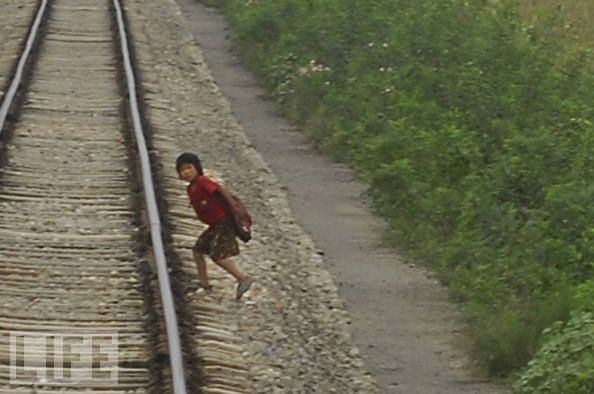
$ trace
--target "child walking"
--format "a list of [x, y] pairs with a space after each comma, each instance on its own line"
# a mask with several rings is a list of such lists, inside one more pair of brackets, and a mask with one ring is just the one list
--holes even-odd
[[180, 179], [189, 183], [187, 190], [190, 202], [200, 220], [209, 226], [198, 238], [193, 248], [193, 253], [197, 268], [200, 286], [207, 290], [211, 289], [208, 278], [206, 263], [203, 255], [208, 255], [214, 262], [232, 275], [237, 281], [236, 297], [238, 301], [250, 287], [253, 282], [252, 278], [241, 271], [229, 258], [236, 256], [240, 253], [236, 236], [236, 232], [229, 202], [233, 199], [228, 191], [216, 182], [205, 176], [200, 160], [196, 154], [186, 152], [179, 155], [176, 160], [176, 168]]

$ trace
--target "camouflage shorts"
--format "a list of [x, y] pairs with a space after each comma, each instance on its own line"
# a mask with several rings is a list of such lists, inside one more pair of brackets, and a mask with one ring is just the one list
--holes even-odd
[[193, 248], [193, 250], [204, 255], [207, 255], [216, 261], [239, 255], [239, 249], [233, 224], [228, 220], [225, 220], [210, 226], [200, 235]]

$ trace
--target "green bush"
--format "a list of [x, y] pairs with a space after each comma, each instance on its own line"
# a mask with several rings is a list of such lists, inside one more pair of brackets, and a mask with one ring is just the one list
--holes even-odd
[[538, 351], [533, 359], [514, 385], [516, 392], [524, 394], [544, 394], [548, 393], [555, 394], [590, 394], [594, 392], [594, 315], [590, 312], [583, 312], [574, 314], [568, 322], [564, 324], [560, 322], [545, 331], [545, 345]]

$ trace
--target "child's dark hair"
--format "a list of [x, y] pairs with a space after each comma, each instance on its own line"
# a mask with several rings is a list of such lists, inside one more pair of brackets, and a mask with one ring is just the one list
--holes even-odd
[[192, 153], [186, 152], [179, 155], [176, 160], [176, 169], [179, 174], [180, 167], [185, 164], [193, 164], [196, 169], [200, 175], [203, 175], [203, 169], [200, 160], [197, 155]]

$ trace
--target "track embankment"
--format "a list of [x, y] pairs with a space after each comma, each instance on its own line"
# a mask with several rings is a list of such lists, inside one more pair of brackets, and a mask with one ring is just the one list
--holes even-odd
[[[310, 237], [298, 226], [288, 205], [286, 193], [260, 155], [250, 144], [213, 79], [176, 3], [171, 0], [129, 0], [127, 10], [136, 44], [135, 50], [145, 91], [146, 115], [153, 128], [153, 151], [164, 180], [161, 192], [168, 206], [171, 236], [184, 273], [191, 282], [198, 280], [189, 250], [202, 228], [188, 206], [184, 183], [178, 180], [175, 171], [175, 157], [183, 151], [194, 151], [201, 156], [207, 173], [224, 183], [247, 203], [255, 219], [254, 240], [243, 246], [238, 264], [258, 280], [240, 303], [234, 300], [235, 283], [221, 270], [209, 263], [214, 291], [208, 295], [200, 292], [186, 292], [189, 307], [205, 322], [204, 311], [212, 310], [209, 319], [210, 328], [198, 323], [193, 329], [198, 355], [206, 360], [206, 392], [231, 387], [234, 376], [238, 391], [246, 390], [253, 393], [379, 393], [373, 378], [363, 369], [359, 351], [352, 344], [349, 319], [335, 285]], [[217, 340], [226, 347], [199, 338], [202, 333], [216, 330], [219, 335]], [[217, 368], [214, 363], [217, 358], [229, 360], [228, 368]]]

